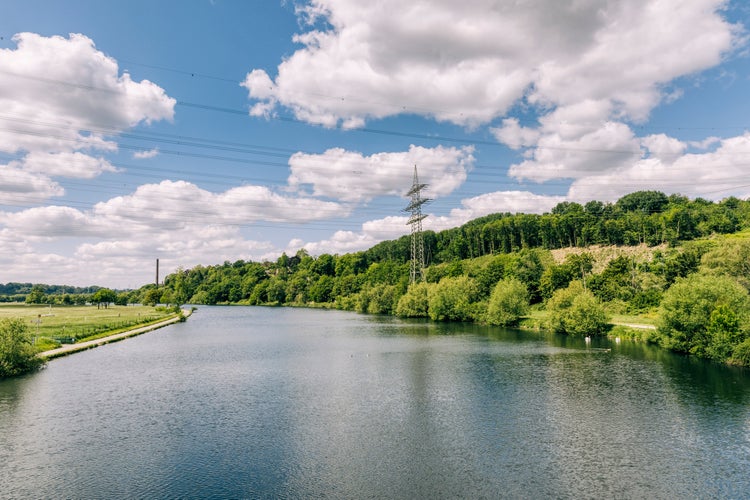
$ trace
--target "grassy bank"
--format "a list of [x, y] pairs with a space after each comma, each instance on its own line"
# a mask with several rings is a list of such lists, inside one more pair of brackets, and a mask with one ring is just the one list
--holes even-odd
[[35, 338], [35, 348], [40, 352], [58, 347], [62, 344], [94, 339], [136, 327], [160, 321], [175, 314], [163, 309], [146, 306], [111, 306], [106, 309], [93, 306], [42, 306], [19, 304], [1, 304], [0, 309], [0, 318], [20, 318], [27, 324], [31, 333]]
[[[656, 326], [658, 319], [654, 313], [648, 313], [641, 315], [634, 315], [616, 314], [611, 316], [607, 336], [613, 338], [617, 338], [644, 342], [655, 341]], [[532, 308], [526, 317], [522, 318], [519, 324], [519, 328], [529, 330], [534, 330], [538, 331], [546, 329], [548, 314], [546, 310], [539, 308]]]

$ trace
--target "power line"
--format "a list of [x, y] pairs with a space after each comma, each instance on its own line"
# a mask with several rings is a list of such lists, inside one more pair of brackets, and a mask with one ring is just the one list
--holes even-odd
[[[392, 130], [367, 127], [345, 128], [340, 125], [332, 128], [341, 131], [367, 133], [419, 139], [428, 141], [458, 143], [496, 147], [508, 147], [498, 141], [492, 141], [475, 138], [463, 138], [441, 135], [423, 134]], [[11, 76], [33, 80], [48, 84], [56, 84], [89, 91], [95, 91], [122, 95], [126, 94], [116, 90], [103, 88], [88, 84], [83, 84], [0, 70], [1, 73]], [[531, 149], [590, 153], [619, 154], [642, 154], [643, 150], [637, 149], [586, 148], [569, 146], [534, 145]], [[191, 108], [243, 116], [248, 115], [248, 110], [244, 108], [233, 108], [193, 102], [182, 100], [176, 100], [176, 105]], [[285, 122], [307, 125], [311, 124], [292, 116], [275, 114], [268, 117], [270, 119]], [[668, 151], [651, 151], [651, 154], [663, 155], [680, 154]], [[151, 100], [137, 97], [127, 96], [131, 99]], [[217, 80], [227, 80], [220, 77], [210, 77]], [[176, 72], [188, 73], [181, 70], [172, 70]], [[716, 127], [708, 127], [712, 129], [719, 129]]]

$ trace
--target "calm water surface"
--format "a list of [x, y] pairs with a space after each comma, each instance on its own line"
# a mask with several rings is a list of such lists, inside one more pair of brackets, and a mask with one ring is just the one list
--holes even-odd
[[50, 362], [44, 371], [0, 384], [0, 498], [151, 498], [156, 497], [233, 498], [670, 498], [747, 497], [750, 493], [750, 374], [676, 356], [639, 344], [587, 344], [578, 340], [469, 325], [442, 325], [322, 310], [202, 307], [186, 323]]

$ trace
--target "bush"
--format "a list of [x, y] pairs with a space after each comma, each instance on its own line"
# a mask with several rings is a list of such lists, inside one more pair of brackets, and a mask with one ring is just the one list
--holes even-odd
[[395, 306], [399, 298], [397, 285], [378, 284], [372, 288], [370, 298], [367, 309], [367, 312], [371, 314], [393, 314]]
[[28, 372], [38, 368], [43, 364], [43, 360], [37, 357], [28, 333], [28, 328], [25, 322], [20, 319], [2, 319], [0, 322], [0, 378], [13, 376]]
[[745, 339], [745, 340], [735, 347], [732, 355], [729, 360], [729, 363], [734, 365], [750, 367], [750, 338]]
[[378, 314], [393, 314], [395, 306], [399, 298], [399, 289], [398, 285], [387, 285], [382, 283], [374, 286], [367, 286], [356, 295], [356, 310], [361, 313]]
[[431, 285], [427, 283], [415, 283], [410, 285], [406, 293], [399, 300], [396, 309], [396, 315], [403, 317], [428, 317], [428, 291]]
[[430, 290], [428, 301], [429, 316], [432, 320], [441, 321], [471, 321], [477, 317], [475, 303], [479, 292], [478, 287], [472, 279], [465, 276], [449, 277], [444, 278]]
[[600, 335], [606, 332], [608, 321], [607, 315], [602, 305], [591, 292], [585, 289], [580, 281], [574, 281], [567, 288], [556, 291], [546, 305], [549, 313], [548, 322], [549, 328], [555, 332], [577, 335]]
[[719, 361], [727, 361], [735, 347], [744, 341], [750, 328], [750, 296], [745, 288], [732, 278], [725, 276], [708, 276], [695, 274], [677, 281], [664, 295], [661, 307], [661, 321], [659, 326], [660, 342], [663, 346], [673, 350]]
[[489, 300], [486, 318], [487, 323], [491, 325], [498, 325], [503, 326], [516, 325], [522, 316], [528, 312], [529, 302], [529, 296], [527, 288], [520, 280], [511, 277], [499, 281], [493, 290]]

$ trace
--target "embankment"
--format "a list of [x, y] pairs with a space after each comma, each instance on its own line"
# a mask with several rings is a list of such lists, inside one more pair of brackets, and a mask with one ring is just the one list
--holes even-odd
[[192, 314], [192, 309], [182, 309], [182, 316], [178, 315], [156, 323], [136, 328], [123, 332], [93, 340], [67, 345], [54, 349], [39, 353], [38, 356], [48, 360], [86, 350], [132, 337], [170, 325], [178, 322]]

